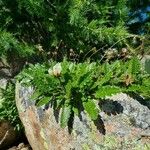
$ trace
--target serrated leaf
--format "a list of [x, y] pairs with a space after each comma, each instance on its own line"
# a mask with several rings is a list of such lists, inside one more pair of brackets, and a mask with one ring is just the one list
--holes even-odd
[[100, 86], [108, 82], [111, 78], [113, 74], [112, 70], [111, 72], [110, 70], [98, 83]]
[[149, 92], [149, 90], [150, 92], [149, 87], [142, 85], [140, 85], [136, 84], [138, 85], [134, 84], [130, 86], [126, 91], [131, 92], [138, 92], [142, 93]]
[[111, 86], [101, 86], [103, 87], [99, 87], [99, 88], [96, 92], [95, 97], [98, 98], [105, 98], [106, 96], [110, 96], [114, 94], [116, 94], [122, 91], [121, 90], [119, 87]]
[[138, 58], [137, 57], [133, 57], [129, 62], [128, 67], [128, 73], [131, 74], [135, 74], [139, 72], [141, 68], [140, 62]]
[[146, 86], [150, 87], [150, 75], [148, 78], [144, 78], [143, 76], [143, 83], [142, 84]]
[[99, 111], [95, 104], [93, 100], [89, 99], [91, 100], [87, 100], [89, 101], [83, 103], [84, 108], [85, 110], [88, 114], [92, 120], [96, 120], [98, 118], [99, 112]]
[[40, 93], [37, 89], [31, 96], [30, 98], [31, 100], [35, 100], [39, 98], [41, 95], [41, 91]]
[[69, 80], [65, 87], [66, 89], [66, 99], [70, 99], [71, 95], [72, 84], [71, 80]]
[[44, 97], [42, 98], [37, 102], [36, 106], [40, 107], [41, 106], [46, 104], [52, 99], [49, 97]]
[[135, 92], [139, 90], [140, 89], [140, 85], [132, 84], [132, 85], [128, 87], [129, 88], [125, 90], [128, 92]]
[[72, 109], [74, 113], [74, 114], [78, 116], [79, 115], [79, 111], [78, 108], [74, 107], [72, 108], [74, 109]]
[[71, 113], [71, 106], [64, 106], [62, 109], [62, 111], [60, 120], [60, 124], [62, 128], [65, 128], [67, 126]]
[[101, 86], [108, 82], [109, 82], [113, 75], [113, 72], [111, 71], [109, 71], [106, 75], [97, 80], [97, 82], [95, 82], [91, 88], [92, 89], [96, 88], [97, 86]]
[[129, 87], [126, 91], [128, 92], [132, 92], [137, 93], [145, 97], [149, 97], [150, 93], [150, 89], [149, 91], [150, 88], [146, 86], [142, 85], [138, 85], [134, 84], [133, 85]]

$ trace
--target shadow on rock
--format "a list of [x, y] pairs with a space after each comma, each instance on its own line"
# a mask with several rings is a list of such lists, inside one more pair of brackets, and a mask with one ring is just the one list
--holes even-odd
[[106, 133], [105, 126], [103, 120], [102, 121], [100, 114], [96, 120], [94, 120], [95, 127], [96, 126], [98, 131], [102, 134], [105, 135]]
[[128, 93], [130, 97], [133, 97], [131, 98], [135, 99], [141, 104], [148, 107], [150, 110], [150, 99], [145, 99], [141, 96], [135, 93]]

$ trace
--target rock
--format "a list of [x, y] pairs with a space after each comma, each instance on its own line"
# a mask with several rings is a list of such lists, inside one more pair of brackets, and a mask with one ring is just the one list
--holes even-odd
[[24, 145], [24, 147], [20, 149], [19, 148], [16, 150], [31, 150], [31, 149], [30, 145]]
[[[131, 122], [135, 125], [133, 126], [139, 127], [143, 129], [149, 129], [150, 127], [150, 109], [147, 107], [143, 105], [141, 105], [141, 103], [134, 99], [130, 97], [127, 94], [121, 93], [111, 97], [110, 99], [113, 100], [113, 101], [118, 103], [122, 108], [122, 113], [127, 116], [128, 116], [129, 119], [133, 121]], [[108, 102], [109, 104], [109, 101]]]
[[8, 149], [9, 150], [17, 150], [17, 146], [14, 146]]
[[16, 133], [14, 130], [14, 128], [8, 123], [10, 122], [4, 121], [0, 121], [0, 149], [7, 147], [8, 147], [15, 142], [17, 134]]
[[5, 89], [7, 84], [8, 80], [4, 78], [0, 78], [0, 88]]
[[7, 69], [3, 68], [5, 69], [0, 69], [0, 77], [9, 78], [12, 76], [12, 75], [9, 69]]
[[26, 146], [24, 143], [20, 143], [18, 146], [14, 146], [8, 149], [9, 150], [31, 150], [31, 149], [30, 145], [27, 144]]
[[0, 108], [3, 100], [2, 97], [1, 89], [5, 89], [7, 85], [8, 81], [8, 80], [4, 78], [0, 78]]
[[27, 147], [25, 147], [21, 149], [19, 150], [29, 150], [29, 148]]
[[[149, 131], [150, 123], [150, 111], [147, 106], [142, 105], [136, 100], [132, 98], [125, 94], [121, 93], [111, 97], [109, 97], [109, 100], [99, 103], [99, 108], [100, 106], [102, 111], [100, 114], [98, 119], [94, 122], [90, 120], [84, 112], [81, 112], [80, 116], [75, 116], [73, 121], [70, 123], [68, 128], [62, 129], [58, 121], [59, 116], [59, 112], [55, 111], [49, 106], [45, 107], [45, 106], [37, 108], [32, 100], [30, 101], [31, 94], [33, 93], [33, 87], [24, 87], [17, 83], [16, 86], [16, 102], [20, 117], [25, 128], [26, 135], [31, 146], [33, 150], [72, 150], [93, 149], [91, 150], [105, 149], [103, 142], [106, 136], [110, 135], [111, 136], [115, 136], [117, 140], [115, 141], [120, 141], [120, 148], [122, 148], [122, 142], [126, 139], [133, 139], [137, 140], [137, 139], [141, 138], [140, 133], [145, 130]], [[114, 149], [119, 149], [117, 143]]]
[[18, 146], [18, 149], [21, 149], [25, 147], [24, 143], [20, 143]]
[[15, 76], [17, 74], [18, 74], [25, 64], [26, 60], [23, 58], [20, 59], [17, 55], [13, 55], [13, 57], [9, 57], [9, 56], [6, 58], [2, 57], [4, 58], [0, 58], [0, 77], [5, 78], [11, 78]]

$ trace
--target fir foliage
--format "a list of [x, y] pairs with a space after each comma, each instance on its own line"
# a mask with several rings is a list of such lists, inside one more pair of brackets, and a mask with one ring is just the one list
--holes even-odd
[[32, 55], [34, 52], [32, 47], [31, 46], [29, 47], [27, 43], [19, 42], [13, 35], [8, 32], [4, 31], [0, 31], [0, 57], [2, 57], [2, 55], [6, 55], [6, 56], [10, 53], [12, 53], [20, 56], [21, 57], [26, 57]]
[[[101, 54], [103, 49], [99, 51], [103, 46], [106, 49], [115, 44], [115, 47], [119, 48], [126, 45], [127, 40], [130, 36], [133, 37], [132, 33], [128, 31], [127, 23], [129, 19], [129, 12], [134, 12], [135, 10], [134, 2], [130, 2], [130, 4], [128, 0], [111, 0], [107, 1], [89, 0], [65, 0], [61, 1], [55, 0], [52, 1], [48, 0], [14, 0], [13, 2], [10, 0], [2, 0], [0, 3], [0, 29], [4, 34], [1, 33], [1, 36], [4, 36], [3, 42], [9, 45], [17, 43], [14, 47], [15, 51], [19, 52], [19, 55], [24, 56], [30, 55], [34, 51], [31, 47], [35, 47], [40, 44], [44, 48], [42, 49], [48, 53], [48, 57], [53, 57], [53, 52], [57, 53], [58, 57], [66, 55], [68, 56], [69, 52], [69, 49], [73, 49], [75, 53], [79, 54], [84, 55], [90, 51], [94, 48], [96, 48], [99, 58]], [[36, 58], [41, 58], [41, 53], [37, 52]], [[1, 53], [8, 50], [7, 45], [5, 50], [5, 46]], [[127, 43], [132, 45], [132, 42]], [[0, 47], [3, 47], [1, 44]]]

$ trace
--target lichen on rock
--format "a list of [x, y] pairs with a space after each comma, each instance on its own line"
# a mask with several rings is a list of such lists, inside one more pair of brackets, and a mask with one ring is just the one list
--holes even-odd
[[[44, 106], [40, 107], [36, 107], [34, 102], [30, 100], [31, 95], [34, 89], [31, 87], [23, 87], [20, 83], [16, 83], [16, 102], [20, 117], [25, 128], [26, 135], [31, 146], [35, 150], [56, 150], [67, 150], [71, 149], [80, 150], [88, 148], [94, 150], [106, 148], [102, 143], [106, 144], [108, 148], [110, 146], [107, 142], [106, 137], [115, 137], [116, 141], [125, 142], [126, 139], [131, 140], [137, 140], [142, 137], [141, 133], [146, 130], [149, 132], [150, 122], [149, 118], [150, 112], [149, 108], [143, 105], [136, 100], [132, 98], [126, 94], [122, 93], [109, 97], [109, 99], [102, 102], [98, 104], [102, 111], [99, 115], [99, 119], [93, 122], [87, 116], [84, 112], [81, 112], [80, 116], [74, 116], [72, 127], [73, 128], [67, 127], [64, 129], [61, 128], [59, 123], [57, 119], [59, 116], [59, 112], [54, 112], [53, 108], [50, 105], [46, 110]], [[114, 143], [117, 148], [118, 143]], [[134, 123], [130, 120], [135, 120]]]

